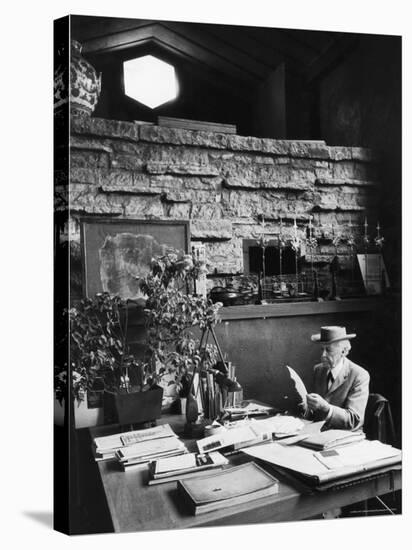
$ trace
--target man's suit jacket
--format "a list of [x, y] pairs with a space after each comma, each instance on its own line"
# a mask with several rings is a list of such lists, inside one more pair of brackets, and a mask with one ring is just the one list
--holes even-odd
[[338, 375], [329, 390], [327, 388], [327, 378], [328, 368], [319, 363], [314, 368], [314, 392], [320, 395], [331, 404], [335, 406], [332, 410], [332, 414], [324, 428], [327, 429], [345, 429], [354, 430], [359, 428], [363, 425], [366, 406], [369, 394], [369, 383], [370, 377], [367, 371], [346, 358], [343, 358], [344, 363]]

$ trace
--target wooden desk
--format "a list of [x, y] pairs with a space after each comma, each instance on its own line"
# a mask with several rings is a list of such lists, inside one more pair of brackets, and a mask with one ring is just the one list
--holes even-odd
[[[313, 517], [333, 508], [345, 506], [396, 490], [401, 488], [401, 469], [375, 475], [346, 487], [320, 492], [303, 492], [281, 475], [274, 474], [281, 480], [279, 494], [248, 503], [198, 516], [190, 515], [177, 495], [176, 482], [151, 486], [147, 486], [148, 474], [146, 467], [124, 472], [116, 462], [98, 462], [99, 469], [115, 532], [126, 532], [171, 529], [179, 529], [202, 526], [235, 525], [284, 521], [294, 521]], [[178, 434], [183, 429], [184, 419], [179, 416], [166, 416], [158, 423], [170, 423]], [[236, 465], [251, 459], [245, 455], [240, 453], [230, 457], [230, 463]], [[104, 434], [104, 428], [92, 428], [91, 433], [92, 437]], [[194, 450], [194, 441], [186, 441], [189, 450]]]

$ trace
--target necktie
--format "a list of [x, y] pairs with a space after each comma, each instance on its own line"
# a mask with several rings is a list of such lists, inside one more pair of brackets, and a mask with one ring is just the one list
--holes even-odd
[[334, 379], [332, 374], [330, 370], [327, 375], [327, 387], [328, 391], [329, 391], [333, 383]]

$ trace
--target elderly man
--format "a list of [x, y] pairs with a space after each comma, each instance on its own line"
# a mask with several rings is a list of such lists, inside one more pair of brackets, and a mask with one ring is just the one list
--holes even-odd
[[357, 334], [347, 334], [345, 327], [333, 326], [321, 327], [320, 334], [313, 335], [312, 340], [320, 345], [322, 350], [321, 363], [314, 366], [314, 393], [307, 394], [307, 408], [306, 415], [316, 420], [325, 420], [324, 429], [343, 429], [354, 430], [359, 428], [363, 425], [365, 411], [369, 393], [369, 375], [366, 370], [349, 360], [347, 356], [351, 348], [350, 341]]

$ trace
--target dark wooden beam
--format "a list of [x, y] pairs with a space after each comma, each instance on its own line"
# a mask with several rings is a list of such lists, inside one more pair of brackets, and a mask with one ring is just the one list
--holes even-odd
[[187, 39], [193, 44], [202, 48], [210, 54], [213, 58], [218, 57], [224, 61], [229, 63], [243, 72], [248, 73], [253, 79], [264, 79], [267, 74], [267, 67], [258, 59], [250, 55], [248, 51], [239, 47], [242, 40], [230, 43], [226, 38], [226, 30], [222, 35], [218, 36], [205, 30], [205, 27], [201, 25], [190, 25], [182, 23], [169, 23], [165, 26], [186, 40]]
[[233, 61], [225, 59], [219, 52], [215, 52], [211, 49], [206, 48], [204, 42], [201, 46], [193, 40], [193, 32], [189, 32], [191, 39], [186, 38], [183, 34], [179, 34], [172, 28], [162, 23], [156, 23], [103, 36], [89, 40], [83, 42], [83, 52], [85, 55], [107, 53], [128, 49], [153, 41], [176, 53], [177, 54], [209, 66], [221, 73], [228, 75], [240, 83], [250, 86], [251, 80], [255, 80], [260, 75], [252, 74], [240, 65], [233, 64]]

